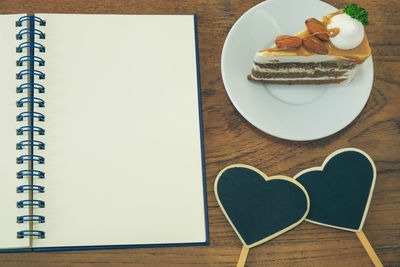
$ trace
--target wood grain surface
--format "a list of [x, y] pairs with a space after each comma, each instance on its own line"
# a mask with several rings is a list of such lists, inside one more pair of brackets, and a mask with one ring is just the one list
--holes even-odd
[[[337, 134], [320, 140], [308, 142], [296, 142], [281, 140], [264, 133], [252, 126], [237, 112], [227, 96], [221, 79], [220, 58], [224, 41], [229, 30], [236, 20], [247, 10], [262, 1], [258, 0], [172, 0], [168, 1], [156, 0], [18, 0], [0, 0], [0, 13], [88, 13], [121, 14], [197, 14], [204, 121], [205, 150], [210, 236], [210, 245], [197, 247], [154, 248], [38, 253], [20, 253], [0, 254], [0, 266], [198, 266], [236, 266], [242, 245], [217, 205], [213, 190], [213, 184], [218, 171], [231, 164], [239, 163], [251, 165], [271, 175], [281, 174], [291, 176], [306, 168], [320, 165], [326, 156], [337, 149], [350, 146], [365, 150], [375, 161], [378, 172], [375, 191], [363, 231], [385, 266], [400, 266], [400, 71], [400, 5], [398, 0], [352, 0], [369, 10], [370, 25], [366, 29], [372, 50], [375, 76], [372, 93], [364, 110], [351, 124]], [[281, 236], [250, 250], [245, 266], [372, 266], [371, 262], [356, 235], [352, 233], [302, 222], [302, 224]], [[349, 0], [325, 0], [332, 5], [341, 8]]]

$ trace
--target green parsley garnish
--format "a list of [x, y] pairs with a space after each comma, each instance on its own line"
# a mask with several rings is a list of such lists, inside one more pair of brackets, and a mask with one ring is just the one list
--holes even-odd
[[352, 3], [350, 4], [346, 4], [343, 9], [346, 14], [359, 21], [364, 25], [369, 25], [368, 16], [368, 12], [363, 8], [358, 6], [357, 4]]

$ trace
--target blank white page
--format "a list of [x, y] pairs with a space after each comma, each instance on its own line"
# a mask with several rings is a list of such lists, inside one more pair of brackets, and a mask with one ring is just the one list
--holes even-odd
[[194, 15], [83, 15], [37, 14], [47, 22], [43, 30], [46, 34], [45, 72], [46, 100], [44, 111], [47, 120], [43, 123], [46, 133], [42, 140], [47, 144], [43, 153], [46, 163], [42, 166], [47, 176], [42, 182], [46, 191], [43, 195], [46, 205], [42, 212], [46, 217], [46, 223], [37, 226], [46, 232], [46, 238], [35, 243], [36, 247], [110, 245], [204, 242], [206, 238], [206, 229], [204, 199], [195, 43]]
[[18, 44], [27, 40], [16, 40], [16, 35], [22, 27], [16, 27], [16, 22], [23, 14], [15, 14], [11, 15], [0, 15], [0, 30], [1, 34], [0, 43], [0, 80], [1, 84], [0, 101], [0, 123], [1, 127], [0, 144], [0, 245], [0, 249], [29, 247], [29, 238], [17, 239], [17, 231], [29, 230], [29, 224], [17, 224], [17, 216], [26, 215], [30, 214], [28, 208], [17, 208], [17, 201], [28, 199], [28, 193], [16, 193], [17, 186], [29, 183], [26, 178], [18, 180], [16, 176], [17, 171], [22, 170], [27, 168], [27, 164], [16, 164], [16, 158], [26, 152], [26, 150], [16, 151], [16, 145], [17, 142], [27, 137], [25, 136], [16, 136], [16, 129], [21, 126], [26, 125], [26, 122], [16, 122], [16, 116], [23, 111], [27, 111], [26, 107], [17, 108], [16, 103], [17, 99], [26, 96], [26, 94], [16, 94], [16, 88], [18, 84], [26, 82], [26, 79], [20, 80], [16, 80], [16, 74], [27, 66], [19, 67], [16, 66], [16, 60], [22, 56], [27, 55], [25, 49], [25, 53], [16, 53], [16, 48]]

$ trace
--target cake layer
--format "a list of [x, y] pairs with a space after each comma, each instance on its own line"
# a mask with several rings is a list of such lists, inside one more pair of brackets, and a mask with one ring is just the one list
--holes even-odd
[[298, 55], [298, 51], [287, 51], [279, 52], [277, 51], [275, 52], [264, 50], [263, 51], [257, 52], [254, 58], [254, 62], [261, 64], [274, 63], [289, 63], [296, 62], [300, 63], [327, 62], [331, 61], [335, 62], [339, 61], [343, 61], [346, 59], [339, 56], [329, 55]]
[[304, 63], [292, 63], [270, 63], [264, 64], [254, 63], [251, 73], [248, 77], [250, 80], [261, 81], [271, 83], [287, 83], [291, 84], [293, 83], [310, 84], [315, 82], [315, 84], [330, 83], [343, 83], [351, 81], [355, 74], [359, 66], [360, 65], [350, 62], [326, 62]]
[[311, 70], [318, 69], [322, 70], [333, 69], [352, 69], [357, 66], [355, 65], [357, 64], [351, 62], [335, 61], [328, 61], [320, 62], [316, 61], [307, 63], [295, 62], [288, 62], [280, 63], [282, 62], [276, 63], [278, 62], [272, 63], [261, 63], [256, 61], [254, 64], [253, 68], [256, 68], [257, 70], [267, 68], [275, 69], [277, 68], [282, 69], [280, 68], [293, 69], [293, 68], [300, 69]]
[[322, 78], [320, 77], [336, 78], [344, 76], [349, 72], [345, 70], [341, 71], [337, 70], [338, 71], [324, 71], [318, 70], [310, 72], [311, 71], [287, 72], [283, 72], [285, 71], [279, 72], [257, 71], [253, 69], [251, 73], [252, 77], [263, 78], [274, 78], [278, 79], [287, 78]]
[[[327, 79], [317, 80], [313, 79], [303, 80], [298, 80], [292, 79], [294, 80], [289, 80], [285, 79], [287, 80], [257, 80], [258, 81], [259, 81], [271, 84], [320, 84], [339, 83], [346, 83], [350, 81], [349, 79]], [[248, 75], [248, 79], [253, 80], [255, 80], [250, 76], [252, 75]]]

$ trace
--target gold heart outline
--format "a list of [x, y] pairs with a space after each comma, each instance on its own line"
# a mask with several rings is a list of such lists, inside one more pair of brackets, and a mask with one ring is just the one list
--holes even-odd
[[296, 179], [305, 173], [312, 171], [323, 171], [325, 166], [329, 161], [331, 159], [335, 156], [339, 154], [344, 152], [351, 151], [357, 152], [365, 156], [371, 164], [373, 171], [373, 178], [367, 202], [365, 207], [364, 212], [359, 228], [355, 230], [353, 229], [335, 226], [314, 221], [309, 219], [304, 219], [307, 221], [314, 224], [330, 227], [343, 230], [354, 232], [361, 232], [368, 212], [372, 196], [375, 185], [376, 179], [376, 167], [371, 157], [365, 152], [357, 148], [347, 147], [348, 148], [343, 148], [335, 151], [328, 155], [321, 166], [313, 167], [303, 170], [294, 176], [294, 179]]
[[[241, 241], [246, 248], [251, 248], [266, 242], [286, 232], [300, 224], [305, 219], [308, 214], [310, 206], [310, 202], [308, 194], [304, 187], [298, 182], [292, 178], [281, 175], [278, 175], [269, 177], [264, 173], [256, 168], [248, 165], [242, 164], [234, 164], [227, 167], [220, 171], [216, 178], [214, 185], [214, 192], [218, 203], [223, 213]], [[254, 171], [263, 177], [265, 181], [276, 180], [284, 180], [294, 184], [301, 189], [304, 193], [306, 197], [307, 203], [307, 209], [305, 213], [302, 218], [293, 224], [281, 230], [254, 243], [250, 244], [246, 244], [239, 232], [237, 230], [235, 226], [230, 219], [221, 202], [219, 198], [217, 188], [218, 182], [222, 174], [227, 170], [232, 168], [246, 168]]]

